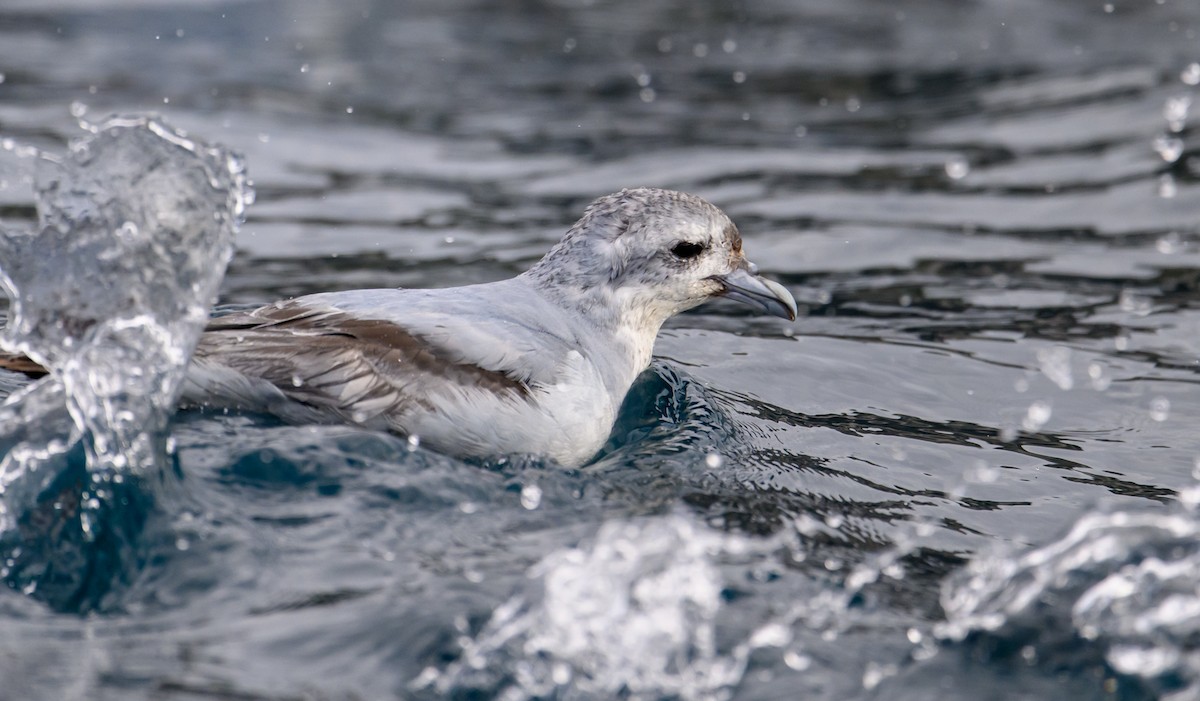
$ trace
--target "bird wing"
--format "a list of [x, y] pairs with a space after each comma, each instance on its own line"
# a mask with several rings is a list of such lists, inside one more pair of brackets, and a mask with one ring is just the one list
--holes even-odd
[[23, 354], [3, 352], [0, 352], [0, 368], [9, 371], [24, 374], [32, 378], [41, 377], [48, 373], [47, 369]]
[[332, 411], [360, 424], [382, 415], [391, 418], [417, 409], [435, 410], [437, 405], [481, 392], [512, 401], [526, 400], [532, 391], [527, 377], [467, 361], [461, 350], [439, 345], [394, 320], [374, 318], [323, 304], [313, 304], [300, 299], [216, 318], [209, 324], [196, 350], [196, 361], [202, 366], [226, 368], [248, 378], [266, 381], [287, 398], [318, 410]]
[[595, 345], [584, 323], [548, 300], [519, 277], [490, 283], [445, 289], [379, 289], [315, 294], [293, 300], [312, 307], [334, 307], [362, 319], [375, 319], [396, 324], [438, 350], [439, 354], [455, 362], [500, 372], [529, 384], [546, 384], [556, 382], [561, 363], [568, 353]]

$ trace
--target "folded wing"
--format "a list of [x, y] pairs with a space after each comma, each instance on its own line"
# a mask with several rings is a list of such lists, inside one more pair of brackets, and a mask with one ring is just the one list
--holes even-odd
[[516, 402], [526, 401], [532, 391], [526, 380], [510, 373], [464, 361], [461, 352], [441, 346], [391, 320], [364, 317], [329, 306], [309, 304], [298, 300], [219, 317], [210, 323], [196, 350], [193, 375], [207, 397], [235, 398], [234, 404], [277, 411], [278, 407], [270, 405], [272, 397], [298, 403], [321, 413], [331, 413], [362, 424], [384, 415], [390, 423], [412, 411], [432, 411], [445, 402], [466, 399], [479, 393]]

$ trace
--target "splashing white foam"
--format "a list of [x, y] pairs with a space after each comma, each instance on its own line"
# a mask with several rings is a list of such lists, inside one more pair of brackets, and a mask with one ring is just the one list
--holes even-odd
[[[936, 628], [942, 639], [961, 640], [974, 631], [1000, 632], [1026, 625], [1045, 628], [1047, 616], [1062, 616], [1080, 638], [1100, 647], [1108, 663], [1124, 674], [1140, 677], [1173, 698], [1195, 698], [1200, 692], [1200, 654], [1193, 642], [1200, 637], [1200, 522], [1195, 512], [1184, 507], [1168, 511], [1092, 513], [1082, 517], [1066, 535], [1043, 546], [1023, 551], [1010, 551], [974, 558], [961, 574], [947, 581], [941, 597], [947, 620]], [[1030, 652], [1040, 658], [1053, 657], [1053, 649], [1035, 649]]]
[[481, 633], [465, 642], [461, 659], [444, 670], [427, 669], [413, 684], [446, 693], [455, 688], [505, 686], [502, 696], [509, 699], [556, 698], [721, 699], [741, 678], [752, 649], [785, 645], [791, 640], [788, 624], [771, 623], [728, 651], [720, 650], [717, 641], [717, 623], [725, 581], [717, 565], [718, 559], [741, 556], [764, 545], [714, 531], [683, 516], [673, 515], [661, 518], [604, 524], [589, 545], [555, 552], [532, 568], [529, 575], [540, 583], [540, 602], [519, 596], [498, 607]]
[[[231, 253], [235, 231], [252, 196], [239, 159], [223, 149], [199, 143], [154, 117], [118, 117], [96, 125], [85, 125], [89, 134], [73, 142], [64, 157], [36, 152], [27, 167], [38, 170], [34, 189], [40, 218], [37, 231], [6, 230], [0, 238], [0, 282], [12, 301], [12, 314], [0, 344], [5, 350], [24, 354], [50, 369], [50, 376], [11, 397], [0, 409], [0, 437], [10, 449], [0, 464], [0, 486], [9, 487], [43, 460], [83, 436], [94, 483], [103, 483], [108, 475], [145, 472], [156, 465], [161, 431], [174, 406], [186, 365], [205, 322]], [[74, 426], [63, 426], [63, 405]], [[51, 430], [42, 430], [42, 421], [54, 424]], [[102, 498], [103, 484], [93, 491]]]

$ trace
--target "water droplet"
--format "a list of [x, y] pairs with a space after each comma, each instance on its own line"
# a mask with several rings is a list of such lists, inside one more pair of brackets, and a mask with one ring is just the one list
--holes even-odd
[[863, 676], [862, 685], [864, 689], [868, 691], [872, 690], [886, 679], [895, 675], [898, 671], [897, 665], [893, 664], [879, 664], [872, 661], [867, 663], [867, 666]]
[[716, 452], [711, 452], [706, 455], [705, 462], [706, 466], [711, 469], [716, 469], [721, 467], [724, 461], [722, 455]]
[[0, 84], [4, 83], [6, 79], [6, 77], [4, 73], [0, 72]]
[[794, 132], [796, 136], [802, 138], [807, 135], [808, 131], [807, 127], [803, 125], [799, 125], [795, 127]]
[[570, 665], [559, 661], [552, 665], [551, 676], [553, 682], [558, 686], [563, 687], [570, 683], [573, 673]]
[[1153, 420], [1157, 422], [1161, 422], [1166, 421], [1169, 416], [1170, 410], [1170, 401], [1164, 397], [1156, 397], [1150, 401], [1150, 415]]
[[1154, 139], [1153, 146], [1163, 160], [1169, 163], [1173, 163], [1179, 159], [1183, 152], [1184, 148], [1184, 143], [1180, 138], [1166, 135], [1159, 135]]
[[527, 484], [521, 489], [520, 498], [520, 502], [523, 508], [527, 510], [536, 510], [540, 505], [543, 494], [541, 488], [534, 484]]
[[1152, 299], [1144, 295], [1139, 294], [1127, 289], [1121, 292], [1118, 302], [1122, 311], [1139, 316], [1146, 316], [1153, 310], [1153, 303]]
[[1164, 109], [1163, 113], [1171, 132], [1176, 133], [1182, 131], [1186, 124], [1188, 114], [1192, 101], [1191, 95], [1179, 95], [1168, 98], [1164, 105]]
[[742, 71], [735, 71], [732, 76], [733, 82], [739, 84], [744, 83], [746, 79], [746, 73]]
[[190, 542], [186, 538], [180, 537], [175, 542], [175, 546], [177, 550], [182, 551], [186, 551], [190, 549]]
[[1182, 237], [1178, 232], [1172, 231], [1159, 238], [1156, 242], [1156, 248], [1161, 254], [1168, 255], [1178, 253], [1182, 251], [1183, 247]]
[[420, 440], [419, 436], [415, 434], [412, 434], [407, 437], [407, 443], [409, 450], [416, 450], [420, 445]]
[[811, 658], [795, 650], [788, 650], [783, 656], [783, 660], [786, 666], [795, 671], [805, 671], [811, 666], [812, 662]]
[[1052, 407], [1048, 402], [1042, 401], [1036, 401], [1028, 407], [1026, 416], [1022, 423], [1023, 428], [1028, 431], [1036, 431], [1042, 428], [1050, 419], [1052, 412]]
[[647, 103], [655, 101], [656, 96], [656, 91], [652, 88], [647, 87], [639, 90], [639, 96], [642, 101]]
[[1112, 14], [1115, 10], [1115, 6], [1111, 3], [1105, 3], [1103, 6], [1103, 11], [1108, 14]]
[[968, 161], [964, 158], [959, 157], [946, 162], [944, 167], [947, 175], [952, 179], [959, 180], [965, 177], [969, 174], [970, 168]]
[[1160, 176], [1158, 183], [1158, 196], [1164, 199], [1169, 199], [1173, 198], [1177, 195], [1178, 189], [1174, 177], [1170, 174], [1164, 174]]
[[814, 517], [808, 514], [801, 514], [794, 519], [794, 525], [799, 533], [806, 536], [810, 536], [822, 530], [822, 523]]
[[860, 110], [861, 106], [861, 102], [859, 98], [852, 96], [845, 100], [845, 107], [848, 112], [854, 113]]
[[291, 378], [291, 384], [295, 387], [301, 387], [304, 383], [302, 378], [298, 375], [294, 374]]
[[1050, 348], [1039, 349], [1037, 355], [1042, 373], [1063, 390], [1069, 390], [1073, 388], [1073, 377], [1071, 365], [1071, 350], [1063, 345]]
[[698, 43], [693, 46], [693, 55], [701, 58], [707, 56], [709, 51], [707, 44], [703, 43]]
[[354, 106], [347, 106], [345, 110], [347, 114], [353, 114], [354, 110]]
[[118, 236], [127, 240], [131, 240], [136, 239], [139, 233], [139, 228], [135, 222], [129, 221], [125, 221], [119, 228], [116, 233]]
[[637, 83], [639, 86], [644, 87], [649, 86], [652, 80], [651, 76], [647, 73], [644, 72], [636, 76]]
[[1111, 378], [1107, 375], [1105, 366], [1102, 363], [1093, 361], [1088, 365], [1088, 374], [1092, 388], [1098, 391], [1105, 391], [1111, 384]]
[[1181, 73], [1180, 77], [1181, 81], [1187, 85], [1192, 86], [1200, 85], [1200, 62], [1193, 62], [1188, 65]]
[[563, 49], [563, 53], [570, 53], [576, 48], [577, 44], [577, 39], [568, 37], [564, 42]]
[[732, 53], [736, 51], [737, 47], [737, 43], [732, 39], [726, 39], [722, 44], [722, 50], [726, 53]]
[[175, 30], [175, 34], [177, 38], [181, 38], [185, 36], [185, 31], [181, 28], [179, 28]]
[[1001, 472], [985, 464], [978, 464], [973, 471], [968, 472], [966, 476], [968, 481], [972, 483], [983, 484], [989, 484], [997, 482]]
[[672, 40], [668, 37], [661, 37], [657, 43], [657, 47], [660, 53], [668, 53], [672, 50], [673, 46]]
[[299, 71], [303, 74], [304, 73], [308, 73], [310, 69], [310, 64], [306, 63], [303, 63], [300, 67]]
[[791, 630], [786, 626], [779, 623], [770, 623], [760, 628], [752, 634], [749, 640], [749, 645], [756, 648], [769, 647], [781, 648], [791, 643], [793, 638]]

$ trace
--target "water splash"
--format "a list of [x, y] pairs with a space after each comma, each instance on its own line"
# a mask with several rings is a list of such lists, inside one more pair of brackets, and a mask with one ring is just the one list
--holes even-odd
[[1200, 635], [1200, 522], [1194, 511], [1182, 508], [1166, 513], [1160, 511], [1092, 513], [1082, 517], [1066, 535], [1043, 546], [1024, 551], [974, 558], [963, 572], [947, 581], [941, 597], [947, 620], [936, 629], [944, 640], [959, 641], [980, 632], [1023, 641], [1027, 630], [1041, 630], [1027, 656], [1049, 662], [1076, 656], [1079, 642], [1097, 649], [1115, 671], [1139, 679], [1157, 692], [1159, 698], [1195, 698], [1200, 692], [1200, 653], [1194, 644]]
[[[209, 313], [232, 250], [234, 233], [252, 197], [240, 160], [223, 148], [206, 145], [152, 117], [117, 117], [97, 125], [83, 124], [90, 133], [72, 143], [63, 157], [13, 146], [7, 153], [25, 159], [35, 173], [34, 188], [39, 217], [36, 231], [6, 229], [0, 232], [0, 283], [11, 299], [11, 316], [0, 343], [6, 351], [25, 354], [50, 370], [50, 375], [9, 397], [0, 409], [0, 441], [6, 449], [0, 468], [0, 533], [11, 539], [61, 538], [60, 518], [77, 525], [84, 543], [96, 540], [102, 512], [120, 500], [130, 500], [129, 481], [160, 474], [163, 466], [162, 430], [172, 412], [187, 363]], [[77, 442], [82, 444], [87, 466], [82, 475], [60, 462]], [[44, 530], [37, 528], [39, 508], [51, 502], [58, 513]], [[20, 562], [3, 573], [11, 580]], [[38, 548], [13, 546], [27, 555]]]
[[[40, 157], [37, 186], [39, 221], [37, 232], [5, 231], [0, 248], [0, 281], [12, 301], [12, 317], [0, 344], [7, 350], [23, 353], [52, 369], [51, 383], [59, 382], [76, 427], [86, 434], [91, 466], [136, 471], [151, 467], [154, 457], [149, 438], [173, 408], [183, 371], [209, 312], [232, 249], [233, 235], [249, 197], [240, 160], [220, 148], [205, 146], [151, 117], [115, 118], [93, 128], [95, 133], [74, 142], [65, 158]], [[0, 427], [6, 434], [13, 424], [5, 420]]]
[[716, 563], [723, 558], [738, 558], [765, 548], [746, 539], [713, 531], [681, 515], [660, 518], [606, 523], [591, 544], [552, 553], [529, 571], [540, 585], [540, 600], [519, 595], [497, 608], [479, 635], [462, 640], [463, 656], [445, 670], [428, 669], [413, 686], [432, 689], [442, 695], [458, 689], [493, 689], [497, 697], [509, 699], [556, 698], [722, 699], [741, 678], [752, 648], [778, 646], [780, 635], [791, 639], [781, 626], [766, 628], [729, 650], [722, 651], [717, 641], [717, 617], [721, 610], [724, 579]]

